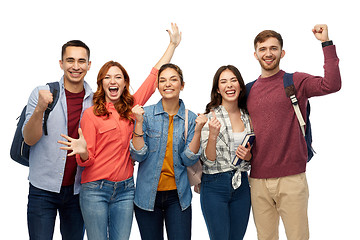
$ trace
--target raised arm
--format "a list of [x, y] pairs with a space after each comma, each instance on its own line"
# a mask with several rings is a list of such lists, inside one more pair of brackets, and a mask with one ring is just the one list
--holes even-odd
[[171, 29], [173, 30], [166, 30], [168, 33], [170, 37], [170, 42], [165, 52], [161, 58], [156, 64], [154, 67], [154, 68], [159, 69], [163, 65], [170, 62], [177, 46], [180, 44], [181, 38], [182, 33], [180, 32], [176, 23], [171, 23]]
[[135, 100], [135, 104], [144, 105], [147, 101], [152, 95], [155, 92], [157, 84], [156, 85], [157, 75], [157, 70], [163, 65], [170, 62], [171, 59], [175, 51], [176, 47], [180, 44], [181, 38], [181, 33], [180, 33], [177, 25], [172, 23], [171, 26], [172, 30], [166, 30], [169, 34], [170, 38], [170, 42], [165, 52], [161, 58], [156, 64], [154, 67], [156, 70], [153, 69], [149, 76], [147, 78], [140, 87], [135, 93], [134, 96]]
[[304, 87], [305, 92], [305, 96], [309, 98], [309, 97], [320, 96], [328, 94], [333, 93], [341, 89], [341, 78], [339, 66], [339, 59], [336, 53], [336, 49], [328, 35], [328, 26], [325, 24], [316, 24], [312, 30], [313, 33], [316, 39], [322, 42], [322, 47], [324, 55], [324, 77], [316, 76], [312, 76], [308, 74], [304, 74], [302, 73], [298, 74], [300, 79], [302, 78], [306, 79], [306, 83], [301, 85], [305, 86]]
[[37, 104], [34, 110], [32, 115], [29, 120], [24, 127], [23, 132], [24, 139], [27, 144], [31, 146], [35, 144], [39, 141], [43, 134], [42, 125], [43, 127], [43, 117], [44, 113], [48, 106], [53, 100], [53, 96], [51, 92], [48, 90], [39, 90], [38, 95], [38, 99]]
[[322, 42], [326, 42], [330, 40], [328, 34], [328, 26], [325, 24], [316, 24], [312, 30], [312, 31], [314, 35], [318, 40]]

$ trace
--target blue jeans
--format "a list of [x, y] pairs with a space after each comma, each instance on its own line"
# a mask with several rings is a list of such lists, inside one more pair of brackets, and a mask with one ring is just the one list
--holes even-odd
[[74, 185], [70, 186], [62, 187], [60, 193], [51, 192], [37, 188], [30, 184], [29, 189], [27, 215], [29, 236], [31, 240], [52, 240], [57, 212], [59, 212], [60, 220], [60, 230], [63, 240], [82, 240], [84, 235], [84, 224], [79, 205], [79, 195], [74, 195]]
[[82, 184], [80, 194], [80, 204], [85, 224], [86, 233], [89, 240], [116, 240], [129, 239], [131, 230], [133, 215], [133, 204], [135, 189], [133, 177], [120, 182], [113, 182], [106, 180], [101, 180]]
[[135, 204], [135, 214], [142, 240], [164, 240], [163, 226], [165, 221], [167, 236], [168, 240], [184, 240], [191, 239], [191, 222], [192, 216], [191, 205], [182, 212], [177, 192], [177, 190], [173, 190], [169, 191], [158, 191], [156, 197], [154, 211], [148, 211], [138, 208]]
[[207, 227], [210, 239], [213, 240], [224, 240], [243, 239], [247, 228], [250, 212], [251, 205], [250, 194], [250, 189], [248, 179], [247, 172], [242, 172], [241, 181], [241, 185], [238, 189], [234, 190], [231, 183], [232, 177], [234, 173], [232, 170], [228, 172], [213, 174], [203, 174], [201, 184], [200, 201], [203, 214]]

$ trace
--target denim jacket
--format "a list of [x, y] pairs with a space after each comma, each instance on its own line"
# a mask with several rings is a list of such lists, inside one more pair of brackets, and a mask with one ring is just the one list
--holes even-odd
[[[60, 88], [58, 101], [54, 108], [51, 112], [47, 121], [48, 129], [48, 136], [43, 135], [37, 143], [30, 148], [29, 167], [29, 180], [32, 185], [36, 187], [47, 191], [60, 193], [64, 172], [67, 155], [67, 151], [60, 149], [61, 145], [56, 141], [60, 140], [64, 140], [59, 134], [68, 134], [67, 123], [68, 119], [66, 99], [63, 76], [60, 81]], [[33, 113], [38, 102], [39, 90], [49, 90], [49, 85], [36, 87], [32, 92], [27, 103], [26, 117], [23, 128], [29, 120]], [[84, 97], [81, 116], [83, 111], [92, 105], [93, 94], [90, 86], [84, 81], [85, 96]], [[80, 189], [80, 181], [82, 168], [78, 167], [75, 178], [74, 194], [78, 194]]]
[[[152, 105], [144, 108], [145, 112], [143, 126], [145, 144], [141, 150], [135, 150], [131, 139], [130, 146], [130, 152], [133, 159], [139, 162], [135, 195], [135, 203], [138, 207], [149, 211], [153, 211], [156, 197], [158, 184], [165, 154], [168, 136], [169, 116], [164, 110], [162, 104], [162, 99], [156, 105]], [[174, 117], [173, 148], [173, 160], [176, 186], [179, 199], [182, 210], [184, 210], [190, 206], [192, 197], [191, 189], [189, 184], [186, 167], [195, 164], [198, 160], [201, 152], [201, 148], [197, 153], [193, 153], [188, 147], [194, 135], [196, 114], [190, 111], [188, 115], [188, 131], [187, 140], [185, 146], [184, 132], [185, 122], [185, 106], [182, 100], [179, 100], [180, 107], [177, 114]]]

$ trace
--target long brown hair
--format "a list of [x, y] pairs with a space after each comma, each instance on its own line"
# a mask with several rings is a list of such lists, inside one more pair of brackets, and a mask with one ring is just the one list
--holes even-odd
[[114, 66], [119, 68], [122, 72], [124, 76], [125, 84], [126, 85], [120, 97], [119, 101], [114, 104], [115, 109], [116, 109], [122, 119], [123, 118], [128, 120], [131, 122], [135, 122], [131, 116], [131, 110], [133, 106], [134, 102], [134, 97], [129, 93], [130, 80], [129, 76], [124, 67], [120, 63], [112, 61], [109, 61], [102, 66], [98, 74], [97, 79], [97, 90], [94, 94], [93, 101], [94, 106], [93, 111], [96, 116], [105, 116], [105, 119], [109, 118], [110, 112], [106, 109], [106, 105], [105, 92], [103, 88], [103, 80], [108, 72], [110, 68]]
[[238, 98], [238, 107], [243, 110], [247, 111], [246, 104], [246, 97], [245, 99], [246, 92], [246, 88], [242, 77], [239, 70], [234, 66], [232, 65], [228, 65], [224, 66], [221, 66], [214, 75], [212, 88], [211, 93], [211, 98], [210, 102], [206, 105], [205, 114], [209, 113], [212, 109], [221, 105], [222, 101], [222, 97], [220, 93], [218, 93], [218, 84], [221, 73], [227, 69], [234, 73], [239, 83], [241, 90], [241, 91]]

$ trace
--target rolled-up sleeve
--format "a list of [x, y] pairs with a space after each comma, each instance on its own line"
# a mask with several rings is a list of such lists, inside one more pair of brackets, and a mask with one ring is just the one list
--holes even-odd
[[137, 161], [140, 162], [144, 161], [147, 157], [148, 149], [147, 145], [145, 143], [144, 145], [140, 150], [136, 150], [134, 146], [133, 145], [133, 141], [131, 138], [130, 143], [130, 153], [132, 158]]
[[191, 166], [195, 164], [199, 159], [201, 154], [201, 145], [198, 152], [196, 153], [194, 153], [190, 150], [188, 144], [185, 149], [181, 154], [181, 158], [184, 165], [187, 166]]

